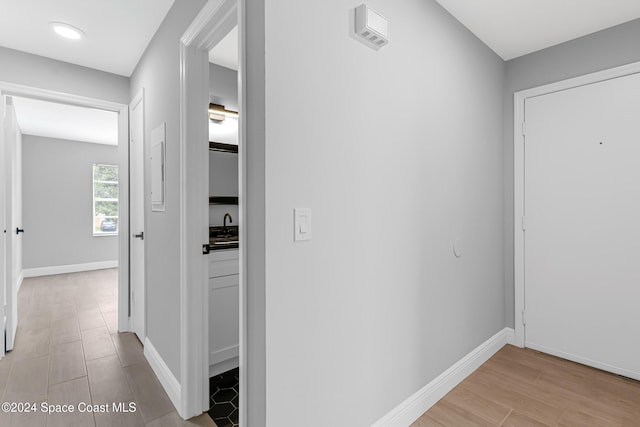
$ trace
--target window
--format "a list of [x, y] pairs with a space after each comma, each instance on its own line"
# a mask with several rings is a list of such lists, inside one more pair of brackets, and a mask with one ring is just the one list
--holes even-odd
[[118, 166], [114, 165], [93, 164], [93, 236], [106, 235], [113, 235], [118, 233]]

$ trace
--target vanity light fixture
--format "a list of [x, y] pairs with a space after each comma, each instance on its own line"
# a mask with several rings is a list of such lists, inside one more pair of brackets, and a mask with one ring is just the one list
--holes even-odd
[[76, 27], [66, 23], [60, 22], [50, 22], [49, 24], [53, 30], [60, 36], [67, 39], [76, 40], [82, 39], [86, 35], [83, 31]]
[[208, 111], [209, 113], [209, 119], [217, 122], [221, 122], [225, 120], [227, 116], [232, 117], [238, 117], [238, 112], [232, 110], [228, 110], [222, 105], [210, 103]]

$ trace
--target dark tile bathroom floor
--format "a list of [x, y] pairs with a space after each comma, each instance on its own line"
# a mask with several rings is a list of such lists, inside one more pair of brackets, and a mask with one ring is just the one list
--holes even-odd
[[218, 427], [239, 427], [238, 421], [239, 379], [239, 369], [236, 368], [231, 370], [210, 378], [210, 399], [211, 407], [208, 413]]

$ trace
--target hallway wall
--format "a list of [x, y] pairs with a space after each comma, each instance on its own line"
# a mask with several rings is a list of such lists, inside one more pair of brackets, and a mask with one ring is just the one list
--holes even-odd
[[[166, 123], [165, 212], [151, 212], [150, 191], [145, 193], [146, 219], [145, 235], [147, 264], [146, 272], [147, 291], [147, 336], [175, 377], [180, 381], [180, 246], [180, 214], [179, 210], [180, 194], [180, 107], [180, 42], [180, 38], [204, 4], [206, 0], [176, 0], [136, 67], [131, 77], [131, 100], [142, 87], [145, 91], [145, 153], [150, 153], [150, 139], [152, 130], [162, 123]], [[145, 188], [151, 189], [149, 155], [145, 159]]]
[[[265, 190], [265, 232], [266, 424], [270, 426], [321, 426], [332, 425], [369, 426], [504, 327], [503, 238], [503, 114], [504, 62], [433, 0], [375, 1], [368, 4], [390, 20], [391, 42], [377, 52], [350, 37], [354, 6], [335, 0], [311, 3], [271, 0], [265, 3], [265, 180], [250, 184], [249, 192]], [[293, 208], [312, 208], [312, 240], [298, 243], [293, 241]], [[463, 240], [464, 254], [457, 259], [452, 252], [455, 239]]]

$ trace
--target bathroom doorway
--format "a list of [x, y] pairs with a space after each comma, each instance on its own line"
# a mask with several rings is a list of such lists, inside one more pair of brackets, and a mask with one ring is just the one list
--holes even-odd
[[209, 367], [209, 386], [210, 406], [208, 413], [219, 427], [235, 427], [239, 425], [239, 326], [240, 322], [239, 261], [239, 234], [240, 228], [238, 202], [239, 189], [238, 126], [238, 26], [229, 31], [209, 52], [209, 107], [208, 111], [209, 159], [209, 230], [210, 246], [208, 279]]

